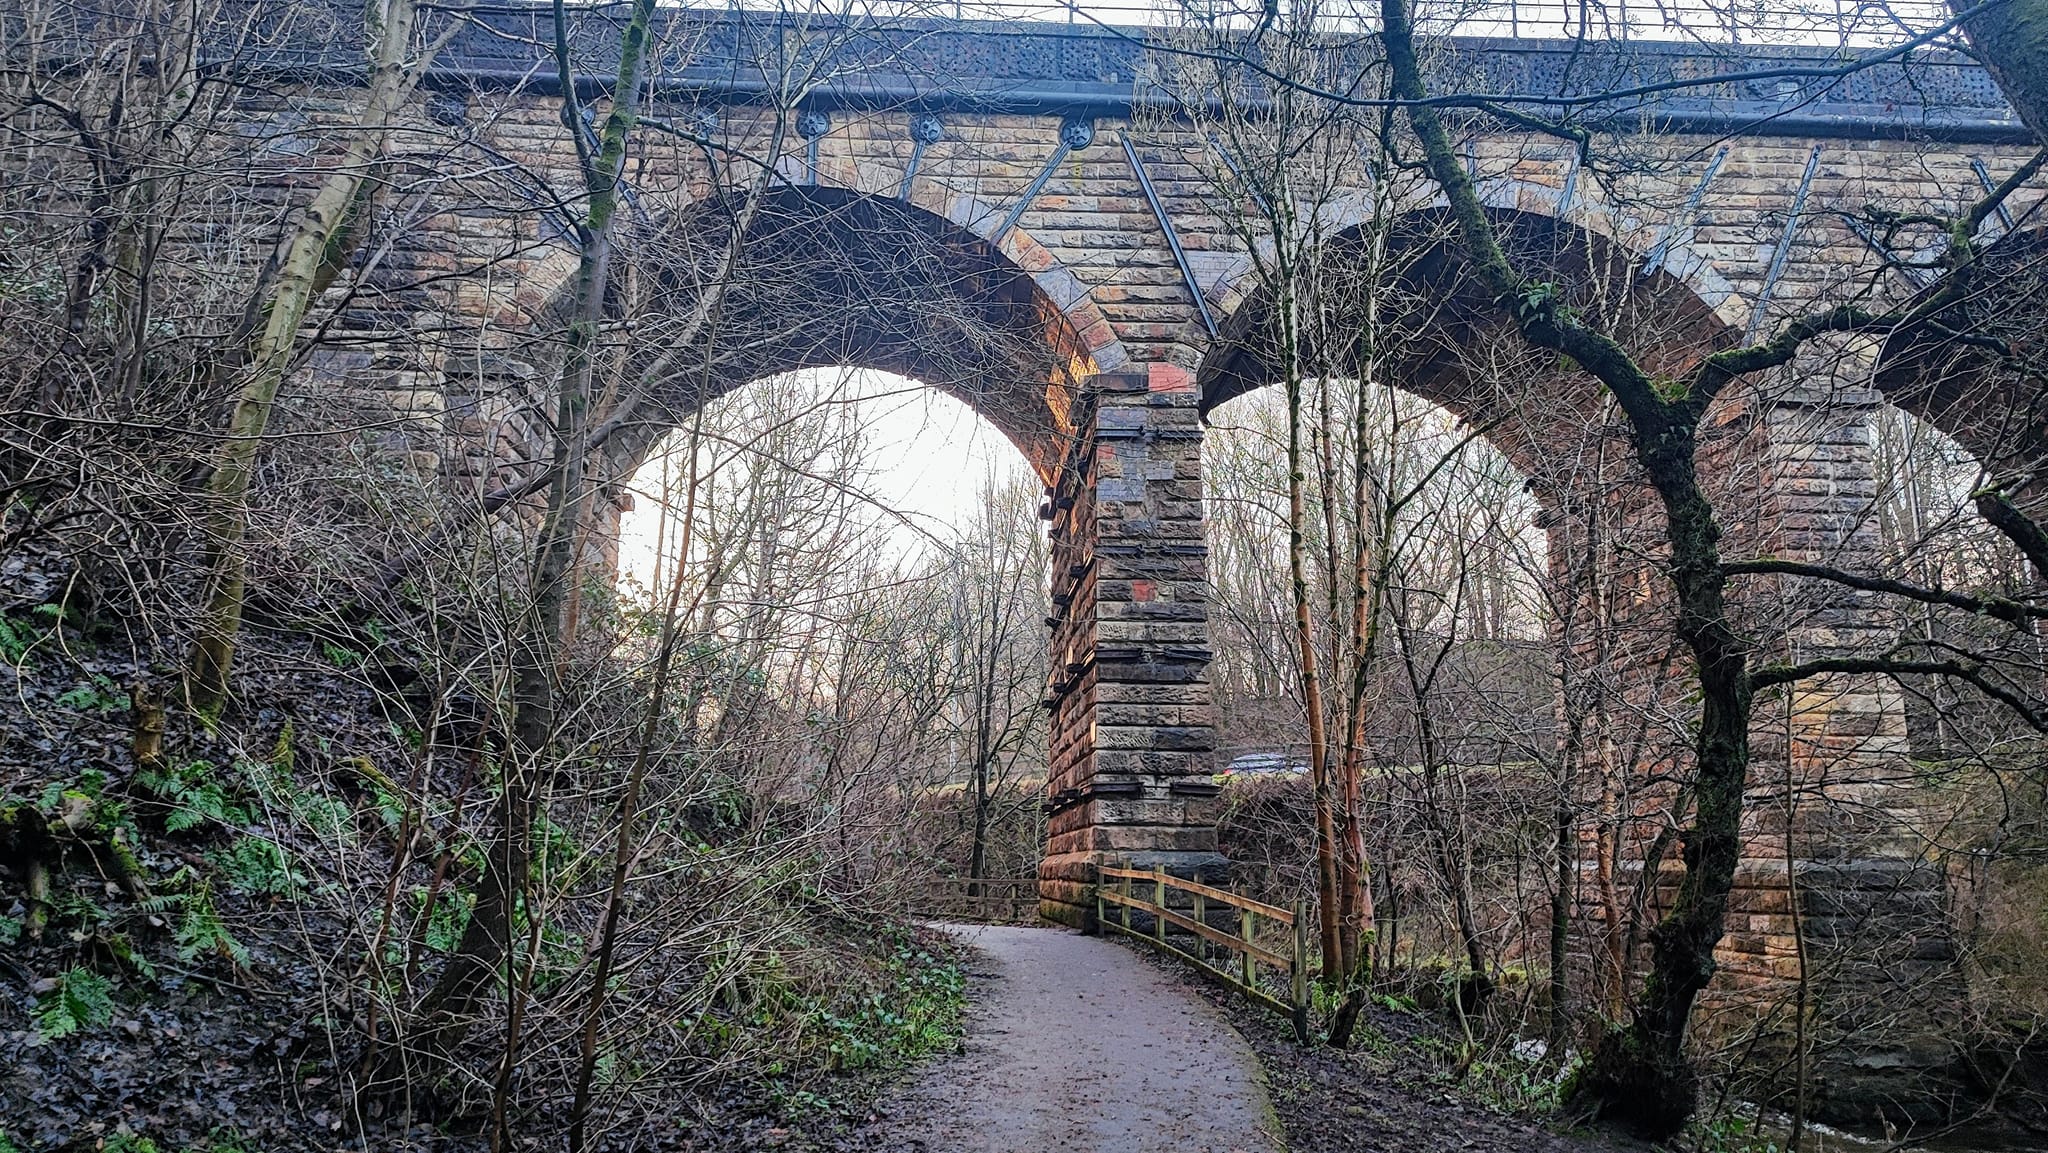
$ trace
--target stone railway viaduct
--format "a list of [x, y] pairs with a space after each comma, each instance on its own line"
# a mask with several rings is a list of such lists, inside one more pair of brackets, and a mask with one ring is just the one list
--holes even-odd
[[[1204, 414], [1275, 376], [1264, 357], [1265, 305], [1215, 179], [1218, 153], [1156, 84], [1162, 60], [1135, 34], [1088, 27], [901, 22], [856, 30], [686, 11], [675, 14], [648, 104], [654, 120], [628, 171], [645, 202], [684, 206], [668, 227], [715, 241], [719, 212], [687, 210], [745, 177], [744, 154], [771, 158], [778, 231], [760, 245], [789, 276], [728, 305], [735, 334], [716, 372], [680, 375], [606, 451], [616, 479], [699, 404], [757, 377], [808, 366], [848, 364], [905, 373], [962, 399], [1009, 434], [1045, 478], [1053, 560], [1047, 705], [1053, 718], [1042, 911], [1070, 924], [1085, 918], [1092, 865], [1111, 856], [1196, 871], [1218, 867], [1201, 466]], [[1926, 55], [1829, 81], [1783, 79], [1679, 89], [1630, 110], [1647, 165], [1616, 179], [1595, 179], [1556, 141], [1475, 121], [1464, 143], [1471, 170], [1532, 261], [1554, 267], [1588, 305], [1646, 334], [1669, 366], [1776, 325], [1884, 260], [1842, 213], [1870, 204], [1949, 214], [2020, 164], [2032, 147], [1985, 74], [1964, 60]], [[397, 409], [405, 448], [456, 492], [478, 493], [517, 475], [535, 417], [535, 334], [574, 261], [530, 188], [577, 186], [536, 24], [514, 10], [458, 38], [439, 60], [417, 123], [420, 139], [459, 139], [434, 191], [412, 203], [403, 238], [359, 274], [355, 340], [317, 358], [314, 370]], [[1741, 549], [1852, 564], [1875, 548], [1872, 414], [1893, 402], [1938, 425], [1995, 468], [2031, 467], [2039, 433], [1984, 381], [1943, 376], [1941, 361], [1900, 346], [1839, 366], [1795, 374], [1724, 404], [1715, 444]], [[1430, 230], [1431, 200], [1403, 192], [1416, 296], [1442, 304], [1413, 334], [1401, 384], [1477, 424], [1527, 475], [1544, 508], [1554, 567], [1601, 560], [1628, 612], [1655, 615], [1662, 576], [1612, 540], [1587, 554], [1595, 522], [1654, 540], [1658, 517], [1589, 378], [1506, 351], [1476, 365], [1472, 349], [1512, 350], [1460, 281], [1458, 256]], [[1758, 798], [1813, 784], [1890, 808], [1882, 767], [1906, 754], [1903, 702], [1887, 684], [1849, 679], [1803, 687], [1782, 710], [1759, 709]], [[1826, 60], [1815, 50], [1640, 44], [1575, 50], [1563, 42], [1460, 41], [1440, 70], [1486, 89], [1539, 95]], [[1853, 956], [1850, 922], [1898, 946], [1886, 909], [1938, 911], [1939, 889], [1910, 846], [1814, 827], [1800, 874], [1811, 946]], [[1761, 812], [1721, 960], [1727, 997], [1799, 971], [1777, 802]], [[1860, 601], [1758, 583], [1757, 620], [1802, 654], [1851, 649], [1872, 639]], [[263, 147], [285, 149], [350, 107], [345, 84], [302, 81], [263, 113]], [[1658, 673], [1663, 651], [1607, 653], [1624, 696], [1645, 716], [1684, 707], [1684, 686]], [[1947, 961], [1940, 942], [1912, 937], [1864, 974], [1873, 988], [1906, 988]], [[1314, 216], [1335, 246], [1370, 209], [1364, 165]], [[680, 281], [647, 292], [638, 337], [658, 347], [664, 316], [686, 312], [690, 288]], [[1934, 1060], [1910, 1029], [1848, 1070], [1910, 1070]], [[774, 59], [836, 65], [801, 101], [778, 101]], [[375, 333], [439, 332], [431, 357], [379, 355]], [[305, 45], [297, 76], [346, 71], [345, 46]], [[602, 77], [612, 30], [591, 21], [589, 73]], [[1579, 935], [1594, 954], [1602, 914], [1589, 902]], [[1902, 296], [1925, 287], [1897, 271], [1879, 282]], [[1946, 1019], [1940, 1005], [1915, 1005], [1924, 1034]], [[962, 341], [970, 320], [1006, 334], [1000, 340]], [[1633, 837], [1655, 835], [1646, 807]]]

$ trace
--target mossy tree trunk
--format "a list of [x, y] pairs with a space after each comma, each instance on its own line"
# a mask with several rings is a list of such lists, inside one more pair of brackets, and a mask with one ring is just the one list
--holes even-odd
[[[1749, 649], [1727, 618], [1719, 525], [1694, 467], [1700, 420], [1714, 396], [1737, 373], [1717, 367], [1667, 395], [1618, 343], [1563, 314], [1548, 287], [1529, 282], [1512, 267], [1439, 115], [1431, 106], [1415, 102], [1407, 108], [1430, 174], [1446, 194], [1460, 240], [1478, 276], [1528, 343], [1565, 354], [1610, 389], [1631, 424], [1633, 447], [1667, 515], [1668, 569], [1676, 594], [1676, 631], [1693, 655], [1703, 708], [1696, 740], [1691, 820], [1682, 837], [1685, 873], [1669, 913], [1650, 931], [1651, 970], [1630, 1023], [1605, 1035], [1574, 1085], [1572, 1107], [1622, 1122], [1642, 1135], [1663, 1139], [1675, 1133], [1694, 1109], [1695, 1075], [1683, 1049], [1686, 1026], [1694, 1001], [1711, 977], [1737, 861], [1749, 752], [1748, 724], [1752, 695], [1747, 670]], [[1381, 0], [1382, 19], [1396, 99], [1419, 102], [1428, 96], [1416, 50], [1408, 0]]]
[[1982, 8], [1961, 22], [1968, 42], [1990, 71], [2010, 106], [2043, 143], [2048, 143], [2048, 0], [2005, 0], [1983, 6], [1970, 0], [1951, 0], [1951, 7], [1959, 14]]
[[433, 53], [431, 48], [407, 62], [419, 18], [414, 0], [371, 0], [364, 6], [369, 62], [365, 104], [334, 168], [282, 244], [274, 274], [265, 281], [253, 311], [260, 321], [248, 347], [235, 353], [242, 383], [206, 485], [205, 536], [208, 573], [198, 631], [187, 663], [186, 705], [203, 718], [216, 717], [225, 703], [245, 598], [247, 498], [279, 390], [299, 349], [300, 330], [310, 308], [347, 263], [360, 240], [361, 224], [376, 190], [374, 172], [395, 118], [412, 94]]

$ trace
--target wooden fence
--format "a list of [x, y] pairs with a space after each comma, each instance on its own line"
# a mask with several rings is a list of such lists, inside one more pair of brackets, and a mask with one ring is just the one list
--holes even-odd
[[1038, 898], [1036, 878], [974, 878], [942, 877], [923, 881], [912, 906], [917, 915], [935, 919], [1002, 924], [1026, 923], [1037, 919]]
[[[1292, 910], [1257, 901], [1225, 889], [1171, 876], [1162, 869], [1141, 870], [1128, 867], [1098, 866], [1096, 890], [1098, 931], [1121, 933], [1191, 963], [1249, 999], [1290, 1018], [1298, 1041], [1308, 1041], [1307, 917], [1300, 902]], [[1285, 1000], [1260, 985], [1261, 965], [1286, 975]], [[1277, 942], [1261, 942], [1261, 922], [1286, 931]], [[1185, 950], [1168, 939], [1175, 930], [1189, 943]], [[1108, 913], [1111, 905], [1118, 907], [1115, 918]]]

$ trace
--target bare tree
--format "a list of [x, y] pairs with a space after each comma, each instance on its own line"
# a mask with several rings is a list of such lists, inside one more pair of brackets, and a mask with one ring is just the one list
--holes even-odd
[[[1694, 1106], [1694, 1073], [1683, 1052], [1686, 1027], [1696, 997], [1711, 974], [1739, 853], [1744, 793], [1748, 778], [1751, 712], [1759, 690], [1830, 672], [1901, 671], [1950, 663], [1851, 658], [1752, 668], [1750, 647], [1730, 616], [1718, 518], [1695, 462], [1702, 418], [1719, 394], [1745, 376], [1788, 363], [1810, 339], [1833, 332], [1883, 331], [1911, 318], [1842, 305], [1796, 320], [1760, 344], [1717, 352], [1700, 359], [1676, 388], [1660, 388], [1625, 345], [1568, 308], [1553, 285], [1532, 279], [1510, 262], [1438, 111], [1430, 106], [1409, 4], [1385, 0], [1380, 13], [1395, 96], [1404, 101], [1431, 177], [1444, 192], [1476, 273], [1501, 304], [1504, 319], [1530, 344], [1564, 353], [1613, 392], [1630, 424], [1636, 454], [1662, 502], [1667, 519], [1668, 569], [1677, 598], [1674, 628], [1691, 652], [1701, 694], [1691, 793], [1692, 817], [1683, 839], [1684, 876], [1672, 905], [1651, 933], [1651, 964], [1644, 993], [1628, 1026], [1608, 1034], [1572, 1088], [1575, 1107], [1621, 1119], [1647, 1134], [1673, 1133]], [[1974, 255], [1975, 226], [2038, 167], [2038, 160], [1956, 221], [1952, 268], [1966, 271]]]
[[316, 300], [345, 268], [360, 241], [363, 225], [381, 185], [375, 173], [395, 119], [414, 92], [438, 50], [460, 28], [460, 19], [449, 20], [422, 46], [414, 42], [424, 33], [414, 0], [382, 0], [364, 7], [368, 73], [357, 124], [345, 138], [337, 164], [277, 248], [243, 314], [250, 330], [248, 348], [228, 348], [215, 371], [239, 378], [239, 391], [208, 484], [207, 546], [211, 555], [206, 601], [190, 660], [186, 692], [188, 706], [201, 716], [216, 716], [228, 697], [228, 677], [245, 599], [246, 561], [241, 551], [246, 530], [245, 503], [279, 390], [302, 345], [302, 327]]

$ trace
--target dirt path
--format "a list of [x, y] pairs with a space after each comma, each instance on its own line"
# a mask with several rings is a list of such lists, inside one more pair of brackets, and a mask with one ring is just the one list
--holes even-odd
[[1279, 1153], [1282, 1146], [1253, 1052], [1219, 1011], [1122, 946], [1054, 928], [962, 927], [957, 933], [980, 953], [970, 967], [971, 1004], [963, 1053], [934, 1065], [909, 1088], [882, 1104], [871, 1147], [904, 1153]]

